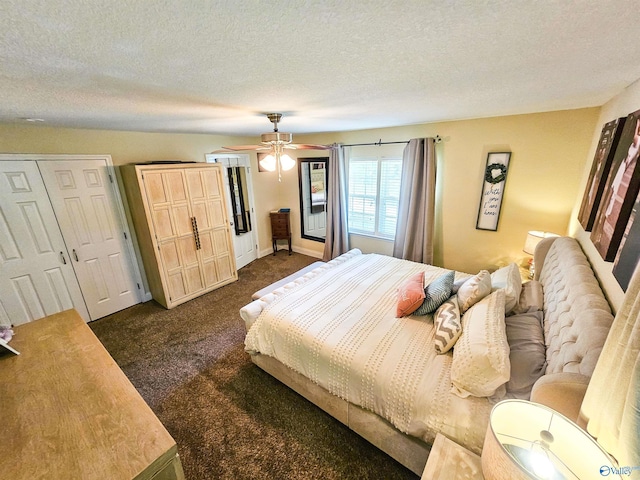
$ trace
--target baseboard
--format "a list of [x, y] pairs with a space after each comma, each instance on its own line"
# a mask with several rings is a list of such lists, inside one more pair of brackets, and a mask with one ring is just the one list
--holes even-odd
[[[292, 247], [293, 252], [298, 253], [322, 260], [323, 252], [320, 252], [309, 249], [302, 248], [295, 246]], [[273, 255], [273, 248], [267, 248], [259, 251], [259, 258], [269, 255]], [[283, 251], [283, 250], [288, 252], [288, 247], [280, 247], [277, 252]]]

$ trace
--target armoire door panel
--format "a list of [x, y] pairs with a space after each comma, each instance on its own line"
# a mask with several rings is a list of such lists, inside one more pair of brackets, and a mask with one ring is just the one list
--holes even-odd
[[171, 213], [170, 208], [167, 204], [163, 206], [154, 206], [152, 213], [155, 235], [160, 242], [173, 237], [176, 235], [176, 231], [171, 220]]
[[191, 220], [192, 215], [189, 208], [187, 204], [172, 206], [172, 215], [174, 222], [176, 230], [176, 235], [180, 236], [189, 235], [193, 235], [193, 228]]
[[210, 228], [210, 222], [207, 211], [206, 204], [203, 202], [194, 202], [192, 206], [192, 215], [196, 218], [197, 224], [199, 231], [204, 231]]
[[36, 162], [32, 161], [1, 161], [0, 167], [0, 260], [2, 271], [0, 278], [0, 303], [9, 321], [16, 326], [70, 308], [76, 308], [87, 322], [90, 318], [59, 227]]
[[144, 177], [147, 197], [150, 205], [154, 207], [160, 204], [164, 204], [169, 202], [169, 198], [168, 193], [165, 189], [165, 185], [163, 179], [163, 174], [160, 172], [149, 172]]
[[212, 232], [213, 238], [213, 249], [216, 254], [224, 254], [230, 251], [230, 244], [229, 246], [228, 236], [224, 230], [215, 230]]
[[186, 187], [184, 181], [184, 177], [182, 173], [177, 171], [169, 171], [164, 174], [165, 180], [168, 186], [168, 189], [170, 193], [170, 200], [172, 203], [181, 202], [186, 202], [188, 198]]
[[187, 170], [185, 173], [189, 190], [189, 197], [192, 202], [196, 202], [200, 200], [204, 200], [206, 197], [206, 191], [202, 176], [202, 170], [198, 169], [191, 170]]
[[179, 238], [178, 243], [180, 247], [180, 251], [182, 259], [182, 263], [185, 267], [189, 265], [196, 264], [198, 263], [197, 251], [196, 249], [195, 242], [192, 236]]
[[228, 225], [225, 219], [224, 210], [225, 212], [224, 201], [221, 197], [220, 199], [210, 200], [208, 204], [210, 213], [212, 220], [212, 228], [226, 228]]
[[234, 276], [233, 258], [231, 255], [224, 255], [216, 258], [216, 267], [218, 274], [218, 281], [224, 281], [229, 279]]
[[214, 197], [221, 197], [222, 195], [221, 185], [222, 185], [221, 179], [221, 175], [220, 170], [216, 170], [212, 171], [207, 169], [204, 173], [204, 180], [206, 187], [207, 193], [209, 198]]
[[201, 291], [204, 289], [204, 285], [202, 279], [201, 267], [198, 263], [185, 269], [188, 287], [188, 294], [193, 294]]
[[174, 302], [186, 296], [187, 296], [187, 287], [182, 269], [179, 272], [173, 273], [168, 277], [169, 285], [169, 298]]
[[200, 255], [203, 261], [213, 258], [215, 254], [213, 242], [213, 235], [211, 231], [203, 233], [200, 234], [200, 243], [201, 247], [200, 251]]
[[136, 279], [125, 241], [124, 228], [120, 221], [115, 201], [115, 196], [108, 174], [106, 160], [87, 160], [44, 162], [37, 162], [72, 260], [72, 264], [79, 281], [91, 318], [96, 319], [130, 306], [139, 302]]
[[220, 281], [216, 267], [215, 259], [212, 261], [210, 261], [204, 264], [204, 269], [205, 283], [208, 288], [215, 285]]
[[176, 241], [171, 241], [160, 244], [160, 251], [162, 262], [167, 271], [172, 271], [177, 268], [181, 268], [181, 264]]

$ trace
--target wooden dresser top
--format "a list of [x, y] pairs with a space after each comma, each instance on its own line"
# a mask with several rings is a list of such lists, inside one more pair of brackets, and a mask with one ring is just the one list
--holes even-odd
[[0, 456], [0, 477], [19, 479], [53, 478], [120, 479], [145, 478], [151, 464], [159, 466], [177, 454], [175, 442], [91, 330], [73, 309], [16, 327], [11, 346], [20, 352], [19, 356], [0, 355], [0, 409], [2, 416], [4, 454]]

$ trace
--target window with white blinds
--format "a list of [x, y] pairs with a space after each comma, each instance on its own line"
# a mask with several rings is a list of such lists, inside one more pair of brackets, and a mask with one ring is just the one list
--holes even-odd
[[348, 215], [348, 225], [350, 233], [363, 234], [393, 239], [395, 234], [398, 211], [402, 165], [402, 159], [394, 157], [353, 157], [349, 160]]

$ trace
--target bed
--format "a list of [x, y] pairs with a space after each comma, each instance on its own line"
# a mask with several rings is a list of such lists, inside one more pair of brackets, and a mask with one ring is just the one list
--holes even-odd
[[[579, 403], [614, 318], [584, 255], [575, 239], [564, 237], [542, 241], [536, 253], [537, 279], [522, 289], [519, 279], [515, 287], [513, 264], [490, 275], [489, 291], [469, 305], [467, 301], [470, 280], [486, 284], [487, 272], [468, 274], [379, 255], [351, 251], [304, 274], [243, 307], [240, 312], [247, 329], [245, 347], [253, 362], [355, 431], [420, 476], [437, 432], [480, 454], [490, 411], [499, 399], [529, 394], [537, 389], [540, 398], [566, 397], [567, 384], [574, 399], [569, 404]], [[427, 315], [398, 316], [399, 296], [411, 278], [423, 275], [425, 290], [449, 276], [455, 281], [446, 297], [457, 294], [462, 332], [452, 349], [439, 354], [434, 347], [438, 337], [442, 307]], [[532, 371], [524, 372], [530, 384], [524, 393], [514, 386], [520, 368], [506, 331], [526, 316], [537, 319], [541, 344], [534, 347], [540, 357], [537, 377], [531, 378]], [[463, 289], [466, 309], [462, 310]]]

